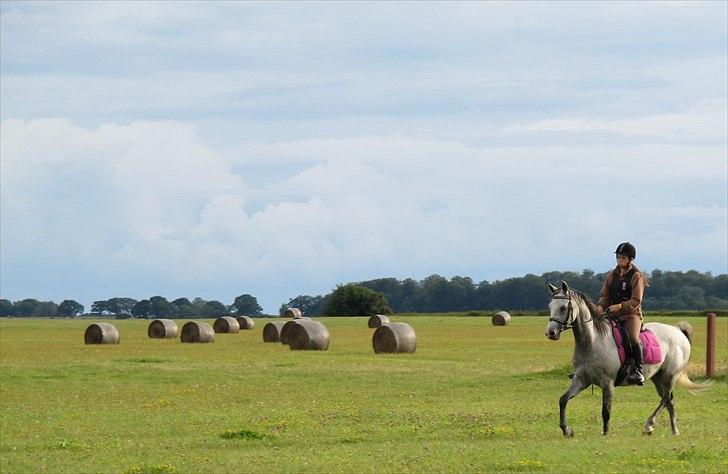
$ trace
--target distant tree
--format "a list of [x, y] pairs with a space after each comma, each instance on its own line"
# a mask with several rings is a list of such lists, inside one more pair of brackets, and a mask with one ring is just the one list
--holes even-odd
[[4, 299], [0, 299], [0, 317], [7, 317], [14, 316], [15, 312], [13, 304], [10, 300]]
[[418, 282], [410, 278], [408, 278], [402, 281], [401, 288], [402, 299], [398, 306], [392, 306], [392, 309], [399, 312], [408, 312], [417, 310], [417, 303], [421, 298], [420, 294], [422, 293], [421, 286]]
[[405, 294], [405, 282], [401, 282], [395, 278], [379, 278], [381, 279], [370, 280], [357, 283], [358, 285], [363, 286], [380, 293], [384, 294], [391, 308], [399, 308], [404, 304]]
[[150, 306], [150, 300], [144, 299], [137, 302], [132, 308], [131, 313], [134, 317], [139, 318], [146, 318], [149, 316]]
[[152, 296], [149, 300], [149, 307], [148, 316], [158, 318], [165, 318], [174, 317], [176, 314], [176, 307], [170, 303], [169, 303], [167, 299], [161, 296]]
[[193, 305], [182, 305], [177, 307], [178, 311], [177, 317], [185, 319], [199, 317], [203, 316], [201, 309]]
[[197, 312], [201, 314], [203, 311], [204, 306], [206, 302], [203, 298], [197, 297], [192, 300], [191, 305], [195, 308]]
[[492, 294], [492, 286], [489, 281], [486, 280], [479, 283], [476, 287], [476, 307], [483, 309], [489, 308], [487, 303], [490, 299]]
[[461, 311], [476, 308], [477, 304], [476, 302], [477, 296], [476, 288], [471, 277], [456, 276], [450, 279], [449, 285], [450, 291], [447, 299], [446, 299], [448, 311]]
[[45, 301], [40, 304], [37, 314], [34, 314], [35, 317], [51, 317], [55, 315], [58, 308], [58, 304], [57, 304], [52, 301]]
[[211, 300], [206, 302], [204, 306], [204, 316], [209, 317], [220, 317], [229, 315], [230, 313], [228, 310], [227, 306], [220, 302], [215, 300]]
[[234, 302], [231, 306], [236, 315], [246, 315], [250, 316], [259, 315], [262, 313], [262, 307], [258, 303], [256, 298], [249, 294], [244, 294], [235, 298]]
[[40, 313], [41, 309], [41, 302], [35, 299], [28, 298], [13, 303], [14, 312], [16, 317], [32, 317]]
[[101, 314], [110, 312], [108, 300], [99, 300], [93, 302], [91, 307], [90, 314]]
[[170, 303], [178, 307], [185, 306], [191, 306], [192, 304], [188, 298], [183, 297], [181, 298], [177, 298]]
[[338, 286], [327, 299], [326, 306], [324, 310], [324, 314], [332, 316], [367, 316], [375, 314], [389, 314], [392, 312], [383, 294], [362, 286], [351, 284]]
[[420, 310], [428, 312], [435, 312], [448, 311], [450, 300], [449, 296], [451, 288], [447, 279], [437, 274], [433, 274], [425, 278], [422, 283], [422, 292], [424, 295], [424, 307]]
[[47, 301], [43, 302], [30, 298], [13, 303], [13, 307], [14, 315], [18, 317], [51, 317], [55, 315], [58, 305], [52, 301]]
[[131, 310], [137, 302], [137, 300], [132, 298], [124, 297], [115, 297], [108, 300], [107, 303], [106, 309], [110, 312], [117, 315], [124, 314], [131, 314]]
[[714, 276], [707, 289], [706, 290], [706, 295], [711, 297], [724, 298], [728, 298], [728, 274]]
[[[486, 309], [496, 309], [545, 308], [548, 304], [549, 298], [545, 286], [545, 281], [535, 275], [530, 274], [519, 278], [511, 278], [498, 282], [494, 283], [490, 296], [486, 303]], [[574, 288], [580, 289], [575, 283]], [[566, 281], [574, 281], [573, 277], [572, 279]]]
[[321, 296], [300, 295], [290, 300], [287, 304], [282, 305], [280, 314], [283, 315], [288, 308], [298, 308], [305, 316], [316, 316], [324, 314], [325, 297]]
[[83, 313], [84, 309], [84, 306], [74, 300], [70, 300], [66, 299], [58, 307], [56, 311], [55, 316], [64, 318], [68, 317], [72, 318]]
[[195, 307], [191, 301], [187, 298], [181, 297], [183, 298], [178, 298], [169, 303], [176, 308], [175, 315], [180, 318], [191, 318], [196, 317], [201, 315], [201, 308]]

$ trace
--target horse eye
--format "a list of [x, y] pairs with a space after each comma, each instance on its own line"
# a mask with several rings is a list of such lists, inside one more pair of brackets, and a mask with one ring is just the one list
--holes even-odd
[[566, 306], [561, 306], [560, 311], [563, 312], [566, 310]]

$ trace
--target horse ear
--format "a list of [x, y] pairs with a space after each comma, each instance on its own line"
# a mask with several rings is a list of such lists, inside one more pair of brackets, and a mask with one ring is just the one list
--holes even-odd
[[564, 293], [566, 294], [569, 292], [569, 288], [567, 283], [565, 281], [561, 281], [561, 286]]
[[552, 293], [550, 294], [554, 294], [558, 292], [558, 288], [552, 284], [551, 283], [547, 283], [549, 291]]

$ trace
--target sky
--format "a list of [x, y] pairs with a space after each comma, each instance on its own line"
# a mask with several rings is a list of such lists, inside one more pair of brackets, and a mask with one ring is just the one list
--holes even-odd
[[255, 295], [266, 313], [276, 314], [281, 304], [300, 294], [325, 294], [341, 283], [385, 277], [421, 279], [431, 274], [471, 276], [476, 282], [562, 270], [606, 270], [614, 266], [614, 250], [621, 241], [634, 243], [640, 269], [728, 272], [728, 2], [537, 2], [439, 3], [31, 2], [0, 3], [0, 297], [9, 299], [76, 300], [84, 304], [117, 296], [217, 299], [228, 305], [243, 292]]

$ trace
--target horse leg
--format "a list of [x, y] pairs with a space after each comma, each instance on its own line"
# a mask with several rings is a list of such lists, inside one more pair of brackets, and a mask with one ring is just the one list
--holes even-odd
[[666, 388], [663, 378], [663, 372], [661, 371], [652, 376], [652, 380], [660, 397], [660, 401], [657, 407], [653, 413], [648, 419], [644, 428], [644, 434], [652, 435], [654, 429], [654, 425], [656, 418], [667, 405], [671, 391], [667, 386]]
[[671, 426], [672, 431], [673, 435], [679, 435], [679, 431], [677, 427], [677, 423], [675, 413], [674, 402], [674, 398], [672, 390], [670, 390], [669, 395], [666, 406], [669, 413]]
[[559, 399], [560, 415], [560, 423], [559, 425], [565, 437], [572, 437], [574, 433], [572, 429], [567, 424], [565, 409], [568, 401], [582, 391], [588, 385], [582, 381], [578, 375], [573, 378], [570, 387]]
[[608, 433], [610, 416], [611, 416], [611, 408], [614, 390], [614, 382], [610, 380], [606, 385], [602, 386], [602, 408], [603, 430], [603, 434], [605, 437]]

